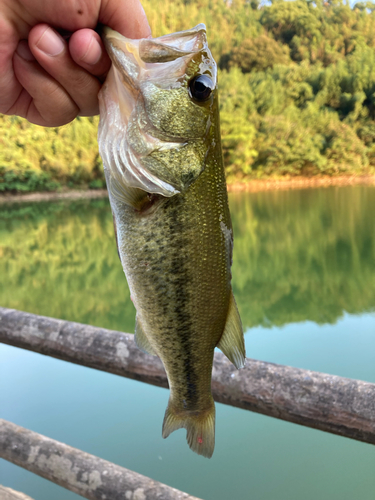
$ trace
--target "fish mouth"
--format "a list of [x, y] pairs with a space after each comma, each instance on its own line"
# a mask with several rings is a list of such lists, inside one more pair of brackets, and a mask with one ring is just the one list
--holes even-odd
[[[209, 74], [215, 88], [217, 84], [217, 69], [207, 44], [205, 24], [199, 24], [192, 29], [155, 38], [133, 40], [125, 37], [108, 27], [101, 27], [101, 36], [112, 63], [107, 79], [99, 93], [100, 119], [98, 138], [100, 154], [103, 160], [106, 176], [115, 178], [118, 184], [125, 187], [138, 188], [146, 192], [171, 197], [181, 192], [187, 183], [178, 172], [170, 175], [170, 168], [162, 174], [158, 167], [165, 168], [161, 165], [160, 155], [168, 156], [168, 150], [178, 151], [185, 147], [189, 158], [194, 157], [195, 178], [203, 169], [204, 158], [200, 159], [200, 154], [189, 141], [198, 137], [191, 135], [197, 133], [202, 142], [207, 137], [211, 121], [208, 116], [204, 124], [204, 130], [199, 132], [197, 125], [186, 137], [180, 130], [169, 127], [169, 131], [156, 125], [162, 112], [154, 109], [152, 121], [146, 112], [147, 98], [159, 91], [172, 91], [185, 92], [190, 79], [198, 73]], [[203, 164], [198, 167], [198, 160]]]
[[[125, 84], [134, 91], [139, 91], [139, 81], [151, 80], [162, 88], [174, 88], [178, 86], [180, 80], [185, 74], [187, 66], [196, 53], [209, 53], [205, 25], [202, 23], [189, 30], [166, 35], [156, 38], [135, 40], [126, 38], [107, 26], [102, 27], [101, 36], [106, 49], [113, 64], [119, 71]], [[209, 71], [213, 77], [216, 86], [216, 67], [207, 56], [201, 65], [201, 73]]]
[[199, 51], [207, 46], [206, 33], [206, 26], [202, 23], [189, 30], [165, 35], [160, 37], [151, 39], [149, 38], [137, 40], [128, 39], [106, 26], [103, 26], [100, 33], [109, 54], [111, 55], [112, 47], [124, 50], [124, 44], [139, 45], [139, 51], [140, 57], [144, 63], [166, 62], [171, 61], [188, 54]]

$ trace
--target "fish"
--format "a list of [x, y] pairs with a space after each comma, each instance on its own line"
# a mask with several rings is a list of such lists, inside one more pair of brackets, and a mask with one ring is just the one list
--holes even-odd
[[135, 40], [129, 39], [107, 27], [102, 28], [101, 36], [113, 64], [99, 93], [100, 119], [98, 133], [99, 150], [103, 163], [113, 217], [118, 251], [136, 311], [135, 342], [140, 349], [161, 359], [168, 377], [170, 396], [162, 427], [162, 437], [166, 438], [175, 430], [185, 427], [188, 445], [197, 454], [211, 458], [215, 444], [215, 406], [211, 392], [212, 367], [215, 347], [219, 348], [238, 369], [245, 364], [245, 350], [242, 324], [231, 286], [233, 236], [221, 147], [217, 76], [217, 67], [208, 47], [205, 24], [200, 24], [191, 29], [159, 37]]

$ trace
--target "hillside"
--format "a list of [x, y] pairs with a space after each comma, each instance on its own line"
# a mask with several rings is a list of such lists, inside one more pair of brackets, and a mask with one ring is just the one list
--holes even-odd
[[[229, 182], [273, 176], [359, 175], [375, 173], [375, 6], [371, 3], [357, 3], [353, 8], [339, 1], [273, 1], [269, 6], [262, 6], [255, 0], [166, 0], [161, 3], [154, 0], [143, 0], [154, 36], [189, 28], [201, 22], [206, 23], [210, 47], [220, 67], [219, 75], [221, 119], [224, 158]], [[80, 118], [65, 127], [46, 129], [32, 125], [17, 117], [0, 116], [0, 191], [53, 190], [60, 186], [103, 187], [103, 176], [96, 141], [97, 118]]]

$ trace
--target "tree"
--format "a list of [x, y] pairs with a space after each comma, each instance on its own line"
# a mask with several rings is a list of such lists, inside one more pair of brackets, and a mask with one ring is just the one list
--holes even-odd
[[229, 66], [238, 66], [245, 73], [253, 71], [262, 71], [277, 64], [288, 65], [291, 61], [289, 55], [290, 51], [288, 45], [281, 45], [267, 35], [259, 35], [261, 36], [251, 39], [249, 38], [244, 40], [241, 45], [233, 49], [230, 61]]

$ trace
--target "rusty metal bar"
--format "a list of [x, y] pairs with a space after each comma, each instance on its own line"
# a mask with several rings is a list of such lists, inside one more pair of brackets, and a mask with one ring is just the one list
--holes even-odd
[[90, 500], [118, 500], [123, 499], [156, 500], [199, 500], [197, 498], [132, 471], [49, 438], [4, 420], [0, 419], [0, 457], [5, 459]]
[[[248, 359], [246, 367], [239, 371], [220, 353], [215, 353], [212, 384], [213, 397], [219, 402], [372, 444], [375, 444], [375, 384], [317, 372]], [[136, 347], [132, 335], [67, 321], [39, 316], [15, 310], [0, 308], [0, 342], [68, 361], [162, 387], [167, 387], [167, 379], [161, 362], [158, 358], [144, 354]]]

